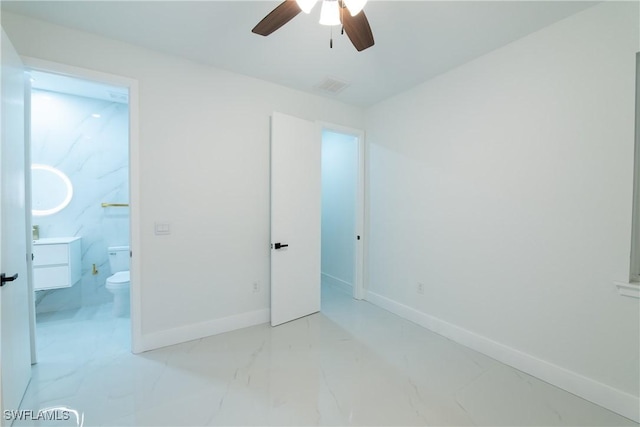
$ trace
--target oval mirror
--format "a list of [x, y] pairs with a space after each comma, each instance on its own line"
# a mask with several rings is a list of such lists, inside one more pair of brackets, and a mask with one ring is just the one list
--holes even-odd
[[61, 171], [51, 166], [39, 164], [32, 164], [31, 168], [32, 174], [32, 214], [35, 216], [43, 216], [55, 214], [65, 208], [71, 201], [73, 194], [73, 187], [69, 178]]

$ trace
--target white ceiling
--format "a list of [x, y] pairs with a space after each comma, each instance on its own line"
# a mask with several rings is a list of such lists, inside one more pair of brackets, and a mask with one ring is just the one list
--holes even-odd
[[569, 1], [370, 1], [365, 8], [376, 42], [375, 46], [358, 53], [347, 38], [334, 29], [334, 49], [329, 48], [330, 28], [318, 25], [319, 5], [308, 16], [302, 13], [270, 36], [264, 37], [251, 33], [251, 29], [280, 2], [272, 1], [1, 1], [2, 10], [29, 16], [175, 55], [304, 91], [322, 94], [315, 87], [328, 76], [351, 83], [345, 90], [335, 95], [325, 95], [353, 105], [367, 106], [398, 93], [595, 4], [591, 2]]

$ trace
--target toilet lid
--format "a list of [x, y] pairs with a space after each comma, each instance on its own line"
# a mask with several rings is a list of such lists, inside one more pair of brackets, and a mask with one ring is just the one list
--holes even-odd
[[128, 271], [121, 271], [123, 272], [118, 272], [111, 276], [107, 279], [108, 282], [116, 284], [120, 284], [125, 283], [130, 281], [130, 272]]

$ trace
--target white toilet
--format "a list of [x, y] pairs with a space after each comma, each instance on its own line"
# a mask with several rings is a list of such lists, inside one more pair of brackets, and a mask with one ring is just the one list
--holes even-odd
[[107, 278], [105, 287], [114, 295], [113, 315], [117, 317], [123, 317], [129, 315], [130, 305], [130, 251], [129, 246], [108, 247], [109, 261], [110, 267], [113, 274]]

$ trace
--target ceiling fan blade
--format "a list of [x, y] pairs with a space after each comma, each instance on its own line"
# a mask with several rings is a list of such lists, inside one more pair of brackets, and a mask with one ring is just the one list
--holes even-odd
[[286, 0], [278, 6], [261, 20], [252, 30], [252, 32], [260, 35], [267, 36], [277, 30], [296, 16], [302, 11], [295, 0]]
[[360, 51], [367, 49], [375, 44], [371, 28], [364, 11], [360, 11], [356, 16], [352, 16], [348, 11], [343, 9], [342, 18], [343, 27], [347, 35], [357, 50]]

